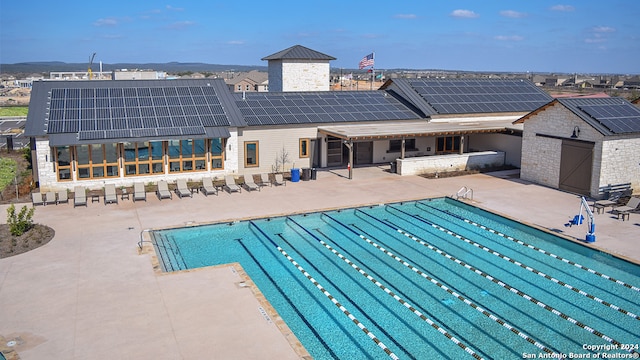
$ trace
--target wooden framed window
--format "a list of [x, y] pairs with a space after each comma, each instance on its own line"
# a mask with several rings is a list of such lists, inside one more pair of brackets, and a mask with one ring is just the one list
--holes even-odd
[[99, 144], [81, 145], [75, 147], [77, 168], [77, 176], [78, 180], [113, 177], [119, 177], [118, 152], [118, 146], [115, 144]]
[[206, 154], [205, 139], [189, 139], [187, 140], [169, 140], [167, 143], [169, 162], [169, 172], [181, 172], [202, 171], [206, 170]]
[[211, 170], [219, 170], [224, 168], [224, 155], [225, 143], [224, 139], [220, 138], [215, 138], [210, 140], [211, 167]]
[[307, 138], [301, 138], [299, 141], [299, 157], [302, 158], [307, 158], [310, 156], [310, 152], [309, 148], [310, 144], [310, 140]]
[[125, 176], [145, 175], [154, 174], [159, 174], [164, 173], [163, 158], [164, 160], [163, 142], [159, 141], [153, 141], [147, 142], [124, 143], [122, 148], [124, 161]]
[[445, 137], [437, 137], [436, 152], [441, 153], [456, 153], [460, 151], [460, 136], [449, 136]]
[[259, 150], [259, 141], [249, 141], [244, 143], [244, 147], [245, 167], [259, 167], [259, 160], [258, 156]]
[[55, 160], [57, 177], [59, 181], [67, 181], [71, 180], [71, 173], [72, 151], [72, 147], [68, 146], [62, 147], [54, 147]]

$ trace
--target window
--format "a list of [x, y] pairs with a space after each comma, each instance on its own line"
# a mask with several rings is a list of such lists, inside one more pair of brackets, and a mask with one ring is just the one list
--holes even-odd
[[250, 91], [251, 87], [250, 89], [250, 85], [247, 84], [245, 87], [246, 91]]
[[[401, 152], [402, 140], [390, 140], [389, 143], [389, 148], [388, 152]], [[405, 151], [417, 151], [417, 149], [415, 146], [415, 139], [405, 139]]]
[[118, 177], [119, 175], [117, 144], [92, 144], [90, 145], [81, 145], [76, 147], [77, 176], [78, 180], [111, 177]]
[[257, 140], [252, 142], [246, 142], [244, 143], [245, 149], [245, 167], [257, 167], [259, 166], [258, 155], [258, 144]]
[[123, 143], [123, 152], [125, 172], [125, 176], [142, 175], [164, 173], [163, 160], [163, 143], [159, 141], [153, 142]]
[[299, 157], [302, 158], [308, 158], [310, 155], [309, 146], [311, 141], [307, 138], [303, 138], [299, 140]]
[[68, 146], [62, 147], [55, 147], [54, 149], [57, 174], [59, 181], [71, 180], [71, 156], [72, 148]]
[[452, 153], [460, 151], [460, 136], [449, 136], [447, 137], [441, 137], [437, 138], [437, 143], [436, 152], [441, 153]]
[[237, 85], [237, 91], [241, 91], [242, 90], [242, 86], [241, 85]]
[[224, 168], [223, 163], [224, 152], [225, 144], [223, 139], [219, 138], [215, 138], [210, 141], [211, 165], [211, 170], [216, 170]]
[[168, 141], [169, 171], [172, 172], [184, 172], [206, 170], [206, 160], [205, 139], [189, 139], [187, 140], [172, 140]]

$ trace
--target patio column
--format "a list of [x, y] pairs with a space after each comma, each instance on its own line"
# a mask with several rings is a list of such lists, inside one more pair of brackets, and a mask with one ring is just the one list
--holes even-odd
[[402, 137], [401, 142], [401, 157], [399, 158], [404, 159], [405, 157], [405, 139], [406, 138]]
[[344, 141], [345, 146], [347, 146], [349, 150], [348, 170], [348, 178], [352, 180], [353, 164], [353, 141], [354, 140], [350, 139]]
[[464, 152], [463, 150], [464, 148], [464, 137], [465, 139], [464, 135], [461, 135], [460, 138], [460, 146], [459, 153], [461, 156]]

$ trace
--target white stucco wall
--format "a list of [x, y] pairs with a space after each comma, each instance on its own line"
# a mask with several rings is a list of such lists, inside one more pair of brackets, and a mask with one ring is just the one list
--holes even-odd
[[469, 151], [482, 151], [497, 150], [505, 152], [505, 164], [517, 167], [521, 167], [522, 147], [522, 137], [520, 136], [507, 134], [492, 133], [490, 134], [477, 134], [469, 135], [466, 144]]
[[[311, 167], [312, 157], [301, 158], [299, 148], [300, 138], [314, 139], [318, 136], [317, 127], [305, 125], [288, 125], [286, 126], [250, 127], [239, 130], [238, 143], [238, 172], [241, 174], [255, 174], [268, 172], [272, 172], [272, 168], [275, 163], [276, 157], [282, 154], [283, 148], [288, 155], [289, 161], [284, 167], [285, 171], [289, 171], [292, 167], [301, 168]], [[258, 141], [258, 158], [259, 166], [255, 167], [245, 167], [244, 160], [245, 153], [244, 144], [248, 141]], [[309, 150], [312, 154], [312, 145], [309, 141]]]

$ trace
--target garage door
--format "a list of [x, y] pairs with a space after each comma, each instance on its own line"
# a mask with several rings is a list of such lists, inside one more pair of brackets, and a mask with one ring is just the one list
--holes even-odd
[[590, 188], [592, 173], [593, 151], [594, 143], [569, 140], [563, 140], [562, 147], [560, 171], [560, 176], [559, 189], [571, 192], [586, 195], [590, 195]]

